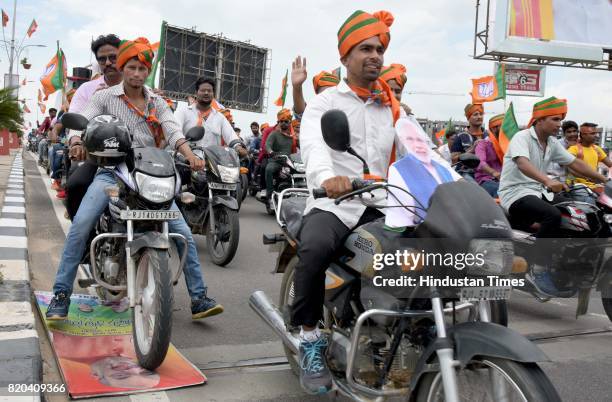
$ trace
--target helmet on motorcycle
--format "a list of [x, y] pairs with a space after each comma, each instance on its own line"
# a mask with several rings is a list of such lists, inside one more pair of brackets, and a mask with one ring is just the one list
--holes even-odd
[[115, 165], [123, 162], [127, 154], [131, 149], [131, 139], [127, 126], [116, 117], [111, 115], [99, 115], [90, 120], [85, 131], [84, 144], [90, 156], [94, 157], [99, 165]]

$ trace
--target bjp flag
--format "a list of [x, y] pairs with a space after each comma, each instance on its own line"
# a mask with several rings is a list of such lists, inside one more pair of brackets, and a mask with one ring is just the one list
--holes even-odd
[[61, 48], [58, 45], [57, 53], [46, 66], [45, 71], [40, 79], [45, 97], [45, 101], [50, 94], [65, 87], [67, 72], [65, 56]]
[[500, 64], [500, 65], [495, 74], [496, 75], [472, 79], [472, 89], [471, 93], [472, 99], [472, 104], [481, 104], [485, 102], [489, 102], [506, 98], [505, 64]]

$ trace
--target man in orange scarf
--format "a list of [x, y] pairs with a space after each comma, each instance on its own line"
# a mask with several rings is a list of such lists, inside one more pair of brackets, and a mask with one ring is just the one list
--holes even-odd
[[398, 102], [401, 102], [402, 92], [405, 85], [407, 81], [406, 71], [406, 67], [401, 64], [394, 63], [389, 66], [383, 67], [380, 76], [381, 79], [387, 83], [393, 92]]
[[479, 157], [480, 163], [475, 172], [475, 181], [488, 192], [492, 197], [497, 198], [497, 192], [499, 184], [499, 178], [501, 173], [503, 154], [498, 142], [498, 134], [505, 115], [500, 113], [489, 120], [489, 134], [485, 140], [480, 141], [476, 144], [474, 153]]
[[[89, 120], [102, 114], [112, 114], [125, 124], [135, 145], [163, 148], [165, 144], [184, 155], [193, 170], [203, 169], [204, 162], [193, 154], [178, 124], [164, 99], [143, 85], [150, 72], [154, 51], [146, 38], [139, 38], [133, 41], [124, 40], [120, 44], [117, 55], [117, 67], [123, 74], [123, 82], [119, 84], [95, 93], [85, 107], [80, 113]], [[96, 223], [108, 205], [109, 198], [105, 193], [105, 187], [116, 185], [116, 179], [109, 170], [100, 168], [80, 205], [67, 235], [53, 290], [55, 294], [47, 309], [46, 316], [47, 320], [63, 320], [67, 317], [73, 285], [79, 264], [86, 250], [87, 240]], [[224, 308], [215, 301], [207, 296], [207, 288], [204, 282], [197, 250], [190, 228], [182, 217], [168, 222], [170, 233], [180, 233], [187, 241], [187, 255], [183, 270], [191, 302], [192, 319], [198, 319], [222, 313]], [[182, 253], [185, 246], [177, 241], [178, 252]], [[171, 209], [179, 210], [174, 202]]]
[[301, 230], [295, 281], [295, 300], [292, 307], [292, 325], [301, 326], [299, 356], [301, 364], [300, 381], [303, 388], [310, 393], [326, 392], [331, 386], [331, 377], [323, 358], [328, 340], [318, 331], [317, 324], [321, 317], [324, 297], [325, 277], [324, 273], [337, 249], [341, 246], [351, 228], [381, 216], [377, 210], [367, 210], [358, 200], [348, 201], [336, 206], [333, 199], [353, 190], [349, 177], [362, 177], [363, 165], [358, 159], [348, 154], [332, 151], [324, 142], [321, 129], [321, 116], [330, 109], [339, 109], [348, 116], [353, 149], [360, 155], [365, 158], [373, 175], [386, 176], [395, 139], [394, 123], [399, 117], [399, 105], [387, 83], [379, 77], [384, 61], [384, 54], [390, 42], [389, 28], [393, 22], [393, 17], [389, 12], [381, 11], [372, 14], [362, 11], [357, 11], [348, 17], [338, 32], [338, 45], [340, 60], [347, 70], [347, 78], [316, 96], [308, 105], [301, 122], [300, 142], [302, 157], [305, 163], [309, 190], [324, 187], [329, 198], [308, 199], [303, 226]]
[[[502, 207], [510, 214], [510, 220], [515, 227], [528, 227], [535, 222], [539, 223], [540, 227], [536, 234], [536, 238], [555, 238], [561, 223], [561, 213], [555, 204], [569, 200], [557, 194], [568, 187], [565, 184], [549, 178], [546, 173], [549, 169], [551, 163], [557, 163], [570, 168], [582, 176], [589, 178], [596, 182], [606, 182], [606, 177], [593, 170], [583, 161], [570, 154], [556, 138], [567, 111], [567, 100], [551, 97], [535, 104], [532, 117], [527, 128], [514, 134], [505, 155], [498, 193]], [[554, 297], [565, 296], [557, 289], [547, 267], [551, 264], [551, 250], [545, 250], [548, 243], [540, 241], [535, 255], [530, 260], [532, 267], [526, 278], [540, 293]]]

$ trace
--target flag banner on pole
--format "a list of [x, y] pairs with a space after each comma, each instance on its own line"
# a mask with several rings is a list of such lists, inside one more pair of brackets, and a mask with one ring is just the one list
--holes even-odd
[[47, 65], [43, 74], [40, 80], [43, 88], [43, 92], [45, 96], [44, 100], [47, 100], [49, 95], [58, 90], [62, 90], [65, 86], [67, 73], [65, 56], [59, 45], [56, 54]]
[[150, 74], [145, 81], [145, 84], [151, 88], [155, 88], [156, 85], [155, 82], [159, 64], [164, 57], [165, 53], [165, 35], [164, 37], [165, 20], [161, 26], [160, 41], [153, 44], [152, 46], [155, 53], [155, 57]]
[[38, 101], [39, 103], [43, 101], [43, 97], [42, 93], [40, 89], [38, 89]]
[[511, 102], [509, 107], [505, 114], [504, 119], [500, 128], [498, 141], [501, 149], [504, 154], [507, 152], [510, 142], [513, 137], [520, 129], [516, 120], [515, 115], [514, 108]]
[[31, 113], [31, 111], [25, 103], [23, 107], [23, 112], [26, 113]]
[[9, 21], [9, 17], [7, 13], [2, 9], [2, 26], [5, 27], [7, 26]]
[[38, 26], [38, 25], [35, 20], [36, 19], [33, 19], [28, 29], [27, 33], [28, 37], [31, 37], [33, 33], [37, 30]]
[[446, 129], [440, 129], [435, 135], [436, 138], [439, 145], [444, 145], [445, 142], [446, 144], [446, 136], [445, 138]]
[[473, 104], [478, 103], [491, 102], [500, 99], [504, 99], [506, 95], [505, 68], [505, 64], [500, 64], [494, 76], [487, 76], [475, 79], [472, 79], [472, 85], [473, 87], [471, 93]]
[[287, 86], [288, 72], [288, 68], [281, 84], [282, 88], [281, 93], [279, 97], [274, 103], [275, 105], [280, 107], [284, 107], [285, 102], [287, 93]]
[[38, 102], [39, 109], [40, 109], [42, 114], [44, 115], [46, 111], [46, 105], [42, 102]]
[[22, 81], [21, 85], [24, 86], [27, 84], [27, 79], [25, 76], [24, 79]]

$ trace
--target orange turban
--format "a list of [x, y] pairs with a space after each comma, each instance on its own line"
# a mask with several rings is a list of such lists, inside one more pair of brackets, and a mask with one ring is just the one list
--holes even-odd
[[489, 130], [492, 130], [493, 128], [501, 126], [503, 122], [505, 115], [506, 114], [498, 114], [490, 119], [488, 124]]
[[339, 30], [337, 34], [338, 40], [338, 47], [341, 58], [346, 56], [353, 47], [359, 43], [374, 36], [378, 36], [384, 48], [388, 47], [390, 40], [390, 36], [389, 27], [393, 24], [394, 18], [390, 12], [384, 11], [379, 11], [371, 14], [358, 10], [348, 17]]
[[316, 93], [320, 88], [325, 87], [331, 87], [339, 85], [340, 80], [337, 76], [325, 71], [323, 71], [317, 75], [313, 79], [313, 86]]
[[531, 120], [529, 122], [527, 127], [531, 127], [537, 119], [550, 116], [561, 115], [563, 120], [567, 113], [567, 99], [559, 99], [553, 96], [535, 104], [533, 108], [533, 112]]
[[379, 77], [384, 81], [387, 82], [391, 80], [395, 79], [402, 89], [407, 81], [406, 72], [406, 67], [401, 64], [395, 64], [395, 63], [388, 66], [382, 67], [381, 72]]
[[482, 114], [484, 114], [484, 108], [482, 104], [467, 104], [464, 110], [466, 118], [469, 120], [472, 115], [476, 112], [478, 111]]
[[233, 117], [230, 109], [223, 109], [219, 111], [221, 112], [230, 123], [233, 123]]
[[291, 125], [294, 129], [297, 125], [298, 127], [301, 123], [301, 121], [297, 119], [295, 119], [291, 121]]
[[292, 114], [290, 110], [285, 108], [283, 108], [277, 113], [277, 117], [278, 121], [284, 120], [288, 120], [291, 121], [292, 119]]
[[152, 46], [146, 38], [140, 37], [133, 41], [127, 40], [120, 41], [117, 58], [117, 66], [120, 70], [132, 57], [137, 57], [139, 61], [145, 65], [149, 70], [151, 69], [154, 56], [154, 52]]
[[267, 127], [268, 129], [269, 125], [268, 123], [262, 123], [260, 126], [260, 131], [263, 132]]

